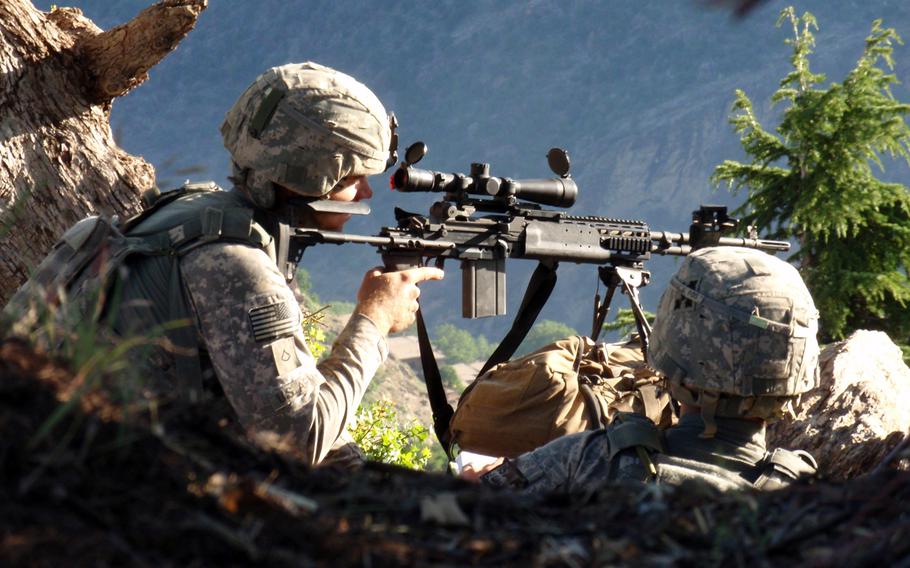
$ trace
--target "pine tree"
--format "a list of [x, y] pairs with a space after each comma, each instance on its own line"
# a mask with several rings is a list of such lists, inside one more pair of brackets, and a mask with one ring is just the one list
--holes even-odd
[[785, 42], [792, 46], [792, 71], [785, 76], [771, 101], [786, 105], [774, 133], [767, 130], [756, 119], [752, 103], [743, 91], [737, 89], [731, 121], [751, 162], [726, 161], [715, 169], [712, 179], [717, 185], [725, 181], [733, 192], [746, 188], [749, 200], [737, 211], [744, 221], [779, 239], [794, 239], [799, 247], [790, 259], [798, 266], [821, 311], [821, 335], [824, 340], [839, 339], [857, 328], [885, 330], [898, 344], [910, 344], [910, 280], [910, 189], [900, 184], [881, 181], [875, 175], [884, 171], [883, 158], [910, 160], [910, 131], [904, 117], [910, 112], [910, 105], [895, 100], [890, 87], [898, 82], [893, 72], [892, 46], [903, 42], [893, 28], [883, 28], [881, 19], [874, 21], [860, 59], [842, 82], [820, 87], [827, 77], [810, 71], [809, 60], [816, 43], [812, 31], [818, 29], [815, 18], [808, 12], [799, 18], [791, 6], [782, 11], [776, 25], [791, 23], [794, 36]]

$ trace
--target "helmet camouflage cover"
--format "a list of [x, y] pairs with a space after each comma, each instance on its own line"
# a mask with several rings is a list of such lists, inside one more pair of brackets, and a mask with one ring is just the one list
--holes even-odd
[[271, 183], [277, 183], [301, 195], [318, 198], [330, 192], [342, 178], [349, 176], [372, 175], [383, 172], [394, 158], [392, 152], [394, 134], [389, 116], [379, 99], [364, 85], [344, 73], [310, 62], [271, 68], [258, 77], [239, 98], [227, 114], [221, 128], [224, 144], [231, 154], [235, 176], [261, 207], [270, 207], [275, 198]]
[[719, 405], [716, 415], [766, 416], [780, 413], [788, 400], [817, 386], [819, 348], [816, 337], [818, 314], [811, 296], [797, 270], [785, 261], [757, 250], [734, 247], [713, 247], [697, 250], [686, 257], [661, 299], [654, 325], [648, 357], [651, 365], [667, 377], [675, 396], [682, 391], [679, 387], [700, 396], [707, 392], [714, 398], [734, 398], [735, 404]]

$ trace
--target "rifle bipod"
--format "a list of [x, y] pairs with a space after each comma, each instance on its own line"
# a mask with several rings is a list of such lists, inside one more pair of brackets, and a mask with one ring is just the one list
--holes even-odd
[[645, 316], [640, 300], [639, 289], [647, 285], [650, 280], [650, 272], [639, 266], [621, 266], [610, 265], [597, 267], [600, 280], [606, 287], [606, 296], [602, 302], [599, 290], [595, 293], [593, 320], [591, 338], [596, 342], [610, 308], [617, 287], [629, 297], [630, 305], [634, 315], [638, 332], [641, 339], [641, 345], [643, 356], [647, 353], [651, 328]]

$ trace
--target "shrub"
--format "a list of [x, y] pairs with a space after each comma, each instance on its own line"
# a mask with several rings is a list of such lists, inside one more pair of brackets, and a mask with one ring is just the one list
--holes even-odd
[[358, 409], [354, 423], [348, 429], [357, 445], [362, 449], [368, 459], [415, 469], [425, 469], [433, 453], [426, 442], [430, 431], [415, 420], [403, 425], [399, 423], [396, 406], [389, 400], [380, 400], [370, 404], [362, 405]]
[[442, 324], [436, 328], [435, 333], [434, 344], [445, 356], [449, 363], [471, 363], [487, 357], [491, 351], [491, 347], [486, 338], [482, 335], [475, 337], [467, 331], [450, 324]]

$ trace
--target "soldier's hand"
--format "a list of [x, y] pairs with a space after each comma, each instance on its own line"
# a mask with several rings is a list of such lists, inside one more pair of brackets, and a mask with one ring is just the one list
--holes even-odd
[[372, 269], [366, 273], [357, 296], [358, 304], [354, 311], [367, 317], [385, 334], [402, 330], [413, 324], [418, 306], [417, 299], [421, 293], [416, 284], [428, 280], [441, 280], [445, 274], [441, 269], [429, 267], [421, 267], [395, 272], [384, 272], [379, 268]]
[[494, 461], [478, 465], [469, 463], [464, 465], [459, 474], [459, 477], [474, 482], [479, 482], [481, 477], [485, 474], [495, 469], [504, 463], [504, 458], [499, 458]]

